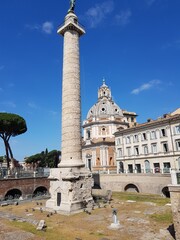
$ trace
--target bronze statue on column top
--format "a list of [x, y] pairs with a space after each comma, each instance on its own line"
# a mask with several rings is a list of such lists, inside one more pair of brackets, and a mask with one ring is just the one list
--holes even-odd
[[75, 6], [75, 4], [76, 0], [70, 0], [70, 7], [68, 11], [69, 12], [74, 12]]

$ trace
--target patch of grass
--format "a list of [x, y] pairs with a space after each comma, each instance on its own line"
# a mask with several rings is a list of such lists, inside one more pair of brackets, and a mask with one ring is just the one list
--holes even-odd
[[97, 236], [101, 236], [101, 237], [105, 236], [103, 233], [99, 232], [90, 232], [90, 235]]
[[172, 214], [169, 210], [169, 212], [162, 213], [160, 214], [156, 214], [156, 213], [151, 215], [150, 218], [154, 221], [158, 222], [159, 223], [173, 223], [173, 219]]
[[11, 221], [10, 224], [11, 225], [15, 227], [20, 228], [20, 229], [34, 234], [38, 235], [38, 231], [39, 233], [41, 232], [36, 230], [36, 226], [30, 224], [26, 222]]
[[151, 202], [155, 203], [159, 205], [164, 205], [168, 203], [170, 203], [170, 199], [169, 198], [165, 198], [158, 195], [150, 194], [131, 193], [127, 192], [113, 192], [113, 196], [111, 196], [115, 199], [122, 200], [124, 201], [131, 200], [139, 202]]
[[39, 239], [49, 239], [53, 240], [57, 239], [62, 240], [68, 240], [68, 239], [62, 236], [60, 236], [59, 232], [53, 231], [53, 229], [45, 229], [45, 231], [40, 231], [36, 230], [36, 226], [30, 224], [26, 222], [21, 222], [13, 221], [9, 223], [11, 224], [9, 225], [13, 225], [12, 226], [25, 231], [28, 232], [29, 232], [35, 235], [35, 236], [42, 237]]

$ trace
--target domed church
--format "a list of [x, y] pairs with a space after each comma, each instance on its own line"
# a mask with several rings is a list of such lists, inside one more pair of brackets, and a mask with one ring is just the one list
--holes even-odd
[[133, 112], [129, 112], [125, 110], [123, 110], [113, 101], [110, 88], [106, 84], [104, 79], [102, 85], [98, 91], [98, 99], [96, 103], [91, 107], [87, 115], [86, 119], [83, 123], [83, 136], [82, 157], [84, 162], [88, 168], [92, 171], [101, 171], [116, 170], [115, 136], [114, 135], [118, 128], [128, 128], [136, 125], [136, 120], [137, 114]]

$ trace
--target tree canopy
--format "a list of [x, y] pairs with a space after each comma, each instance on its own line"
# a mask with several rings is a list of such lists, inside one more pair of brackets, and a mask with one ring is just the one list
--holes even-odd
[[54, 150], [50, 151], [49, 153], [47, 149], [46, 150], [31, 156], [26, 159], [25, 162], [33, 165], [34, 168], [39, 167], [44, 167], [57, 168], [58, 164], [60, 160], [59, 160], [61, 153], [60, 151]]
[[4, 157], [2, 156], [0, 156], [0, 162], [1, 164], [4, 160]]
[[10, 157], [13, 161], [13, 154], [9, 144], [9, 139], [18, 135], [25, 133], [27, 130], [27, 128], [25, 120], [20, 116], [16, 114], [8, 113], [0, 113], [0, 137], [3, 139], [5, 147], [7, 163], [8, 169], [9, 167]]

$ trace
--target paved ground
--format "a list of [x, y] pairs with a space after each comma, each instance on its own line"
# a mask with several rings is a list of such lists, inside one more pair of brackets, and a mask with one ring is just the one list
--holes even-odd
[[[161, 205], [151, 202], [138, 202], [114, 199], [111, 203], [106, 205], [102, 204], [101, 207], [94, 210], [90, 213], [82, 213], [71, 216], [64, 216], [53, 213], [50, 214], [46, 212], [44, 206], [45, 202], [42, 202], [42, 211], [35, 201], [24, 205], [0, 207], [0, 240], [69, 240], [129, 240], [127, 239], [136, 240], [174, 240], [171, 214], [171, 207], [168, 205]], [[113, 221], [112, 214], [112, 209], [117, 209], [118, 213], [117, 216], [120, 224], [118, 229], [112, 229], [110, 226]], [[47, 225], [46, 231], [41, 232], [36, 230], [36, 226], [41, 219], [45, 220]]]

